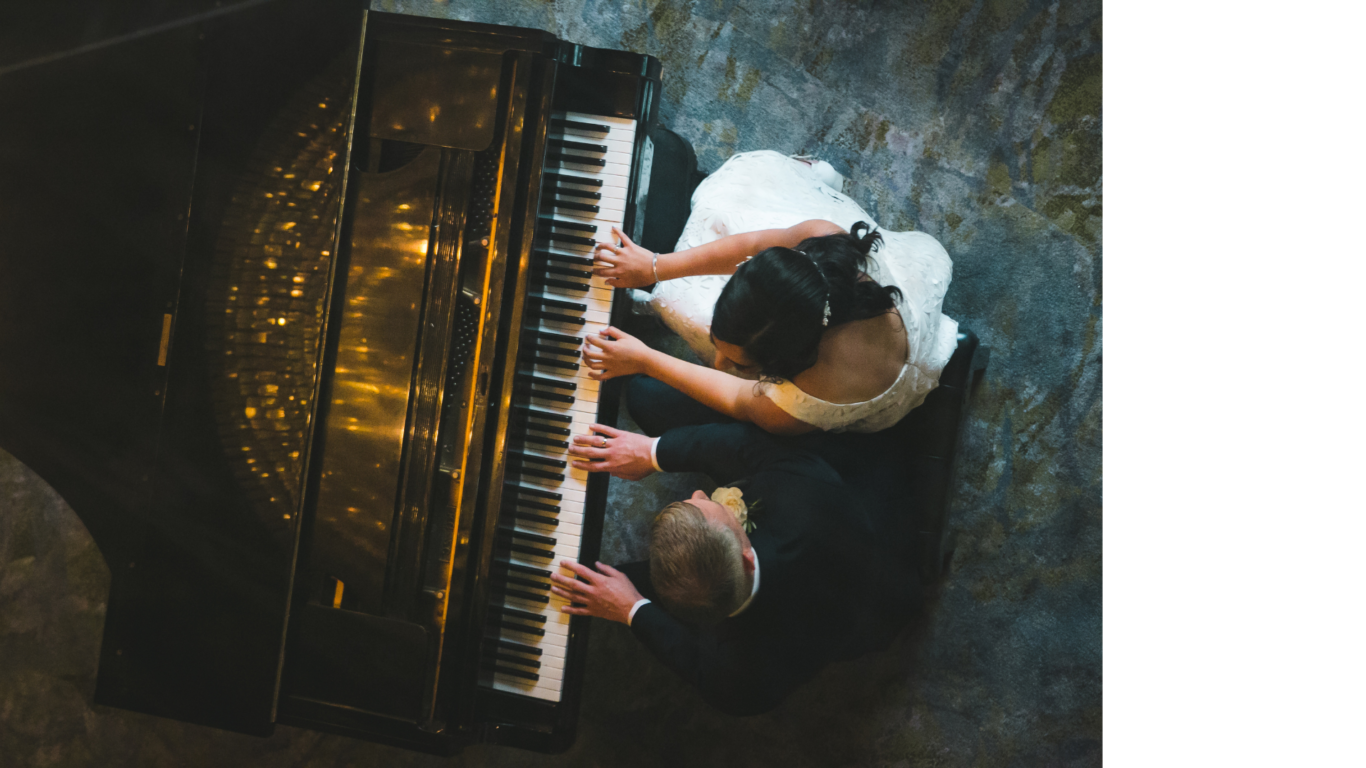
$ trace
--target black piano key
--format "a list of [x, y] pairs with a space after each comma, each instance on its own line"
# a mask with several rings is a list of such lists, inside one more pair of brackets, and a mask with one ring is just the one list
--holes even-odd
[[578, 349], [569, 347], [551, 344], [529, 343], [524, 342], [521, 346], [519, 353], [525, 355], [539, 353], [572, 357], [579, 355]]
[[562, 300], [541, 296], [528, 296], [527, 301], [536, 303], [543, 306], [565, 309], [576, 311], [587, 311], [588, 307], [584, 304]]
[[517, 411], [525, 414], [529, 418], [536, 418], [563, 423], [572, 423], [573, 419], [569, 416], [557, 413], [539, 410], [519, 405], [512, 408]]
[[[524, 499], [516, 499], [511, 501], [505, 502], [505, 509], [510, 509], [509, 505], [514, 505], [517, 507], [522, 507], [526, 509], [558, 513], [562, 509], [558, 506]], [[554, 520], [554, 518], [544, 517], [541, 520]], [[518, 510], [516, 514], [522, 514]]]
[[554, 427], [529, 421], [524, 418], [518, 419], [514, 418], [514, 423], [518, 426], [521, 433], [533, 431], [549, 434], [569, 436], [573, 433], [570, 429], [561, 427]]
[[505, 483], [505, 490], [510, 490], [517, 493], [521, 493], [530, 496], [558, 501], [562, 500], [562, 494], [550, 491], [537, 487], [528, 487], [513, 483]]
[[541, 289], [550, 288], [556, 288], [564, 290], [582, 293], [586, 293], [589, 289], [589, 285], [585, 283], [578, 283], [546, 277], [532, 277], [531, 284]]
[[567, 463], [564, 461], [536, 455], [510, 451], [506, 454], [512, 459], [523, 462], [527, 462], [560, 468], [562, 469], [567, 467]]
[[531, 557], [538, 557], [552, 560], [555, 556], [553, 550], [546, 550], [526, 544], [521, 544], [515, 541], [511, 541], [502, 548], [511, 552], [519, 552]]
[[520, 619], [538, 624], [543, 624], [547, 621], [545, 617], [537, 614], [495, 603], [490, 605], [492, 611], [507, 617]]
[[515, 436], [514, 439], [526, 443], [532, 443], [540, 445], [546, 445], [560, 448], [567, 449], [570, 444], [566, 441], [562, 441], [535, 435], [524, 434]]
[[601, 179], [569, 174], [556, 173], [552, 171], [543, 173], [544, 178], [550, 179], [557, 184], [576, 184], [584, 186], [597, 187], [602, 187], [602, 183]]
[[[500, 665], [492, 664], [486, 664], [482, 667], [486, 670], [491, 670], [499, 674], [523, 678], [533, 681], [539, 681], [539, 676], [537, 674]], [[539, 631], [535, 634], [543, 634], [543, 631]]]
[[600, 213], [600, 206], [587, 203], [550, 199], [543, 203], [542, 208], [542, 212], [551, 209], [559, 209], [579, 211], [594, 213]]
[[548, 581], [552, 571], [536, 567], [513, 563], [507, 560], [495, 559], [494, 564], [504, 572], [512, 571], [545, 578]]
[[572, 431], [568, 428], [544, 424], [528, 420], [527, 418], [515, 415], [512, 415], [510, 423], [516, 427], [515, 432], [519, 434], [528, 434], [531, 432], [537, 432], [550, 435], [564, 436], [567, 437], [572, 435]]
[[526, 624], [505, 620], [495, 622], [498, 626], [536, 636], [545, 636], [545, 630], [537, 627], [533, 627]]
[[551, 242], [561, 242], [592, 247], [596, 245], [598, 241], [591, 238], [554, 232], [544, 232], [538, 231], [538, 239]]
[[551, 526], [558, 526], [558, 520], [554, 518], [534, 514], [519, 510], [510, 510], [513, 517], [519, 520]]
[[570, 335], [561, 334], [549, 331], [536, 330], [535, 335], [540, 340], [565, 344], [577, 348], [582, 342], [582, 338]]
[[557, 540], [551, 537], [526, 532], [504, 527], [499, 527], [497, 532], [507, 535], [513, 536], [537, 543], [552, 547], [556, 545]]
[[532, 254], [545, 261], [552, 260], [567, 263], [578, 264], [591, 267], [595, 265], [595, 261], [592, 257], [570, 255], [550, 252], [542, 249], [537, 249]]
[[523, 350], [533, 350], [553, 354], [576, 357], [579, 353], [578, 348], [569, 348], [544, 344], [523, 345]]
[[568, 404], [573, 404], [576, 400], [571, 396], [558, 394], [530, 388], [530, 387], [519, 386], [516, 391], [523, 396]]
[[551, 322], [557, 322], [574, 325], [586, 325], [585, 319], [581, 318], [538, 310], [530, 310], [527, 314], [533, 317], [541, 318]]
[[[572, 391], [576, 389], [576, 385], [571, 382], [564, 382], [535, 376], [531, 374], [519, 373], [516, 376], [518, 381], [531, 385], [536, 385], [550, 387]], [[568, 402], [573, 402], [572, 397]]]
[[538, 656], [542, 655], [542, 650], [538, 648], [527, 646], [511, 641], [502, 639], [498, 639], [496, 643], [498, 647], [515, 652], [530, 655]]
[[509, 473], [520, 476], [540, 477], [544, 479], [559, 480], [565, 479], [563, 473], [556, 473], [548, 471], [526, 467], [525, 465], [513, 465], [508, 468]]
[[521, 358], [525, 361], [530, 361], [532, 364], [567, 370], [578, 370], [580, 366], [576, 363], [572, 363], [543, 357], [534, 357], [525, 353]]
[[497, 648], [492, 648], [485, 654], [485, 658], [499, 660], [532, 668], [540, 668], [541, 662], [535, 659], [528, 659], [509, 653], [501, 653]]
[[573, 269], [551, 265], [547, 265], [541, 268], [547, 273], [585, 279], [591, 279], [593, 274], [590, 270], [581, 270]]
[[570, 221], [541, 216], [538, 220], [538, 229], [548, 230], [549, 229], [567, 229], [597, 233], [597, 226], [592, 224], [576, 221]]
[[601, 201], [601, 193], [560, 185], [555, 185], [552, 190], [553, 194], [558, 197], [573, 197], [582, 200], [588, 200]]
[[[519, 507], [532, 510], [557, 513], [561, 510], [559, 506], [536, 501], [518, 498], [510, 499], [503, 500], [503, 510], [514, 511], [515, 514], [524, 514], [519, 510], [515, 510], [514, 507]], [[542, 519], [549, 520], [554, 520], [548, 517]]]
[[570, 120], [566, 118], [552, 118], [551, 125], [562, 130], [571, 129], [597, 133], [610, 134], [610, 128], [605, 125], [587, 123], [575, 120]]
[[509, 584], [513, 584], [529, 588], [548, 591], [551, 585], [548, 581], [537, 581], [532, 579], [509, 575], [497, 575], [493, 577]]
[[549, 600], [549, 595], [539, 595], [508, 587], [499, 587], [495, 586], [495, 593], [505, 597], [510, 597], [527, 601], [532, 602], [544, 603], [548, 604]]
[[605, 145], [595, 144], [579, 141], [564, 139], [551, 139], [547, 142], [551, 146], [564, 149], [601, 153], [606, 153], [609, 148]]
[[559, 167], [563, 167], [567, 163], [603, 168], [607, 164], [605, 159], [592, 158], [587, 156], [561, 153], [548, 153], [546, 157], [548, 163], [554, 164]]

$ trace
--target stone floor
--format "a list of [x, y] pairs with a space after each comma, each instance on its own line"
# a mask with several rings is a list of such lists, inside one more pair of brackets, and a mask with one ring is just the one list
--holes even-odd
[[[664, 65], [663, 121], [692, 142], [706, 171], [736, 152], [763, 148], [822, 156], [850, 180], [845, 189], [887, 229], [920, 229], [940, 239], [954, 259], [956, 273], [944, 309], [992, 349], [991, 365], [967, 416], [950, 524], [959, 544], [952, 572], [918, 628], [886, 652], [831, 667], [772, 714], [736, 720], [712, 712], [637, 645], [623, 626], [600, 624], [593, 632], [579, 741], [561, 757], [479, 746], [450, 761], [288, 727], [258, 739], [90, 705], [108, 576], [98, 552], [69, 507], [27, 469], [0, 452], [0, 766], [522, 766], [1098, 766], [1101, 762], [1101, 7], [1100, 2], [824, 0], [628, 0], [375, 0], [376, 9], [541, 28], [578, 43], [653, 53]], [[696, 477], [658, 476], [634, 486], [615, 483], [604, 549], [609, 560], [639, 556], [648, 513], [695, 486]]]

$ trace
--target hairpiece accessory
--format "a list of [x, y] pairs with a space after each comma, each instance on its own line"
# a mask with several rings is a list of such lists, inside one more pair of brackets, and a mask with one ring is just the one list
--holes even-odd
[[[827, 295], [823, 310], [822, 327], [828, 327], [831, 314], [831, 310], [829, 300], [829, 290], [827, 281]], [[792, 250], [812, 260], [813, 265], [817, 265], [817, 271], [821, 276], [823, 281], [825, 281], [825, 275], [820, 272], [818, 264], [815, 259], [805, 252], [794, 248]]]

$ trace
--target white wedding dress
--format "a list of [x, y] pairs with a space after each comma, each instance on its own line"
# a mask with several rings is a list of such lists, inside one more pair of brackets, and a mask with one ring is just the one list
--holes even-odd
[[[895, 232], [880, 230], [884, 242], [872, 255], [868, 276], [883, 285], [896, 284], [903, 292], [898, 307], [908, 334], [909, 354], [897, 380], [885, 392], [870, 400], [853, 403], [833, 403], [811, 396], [788, 381], [759, 384], [764, 395], [793, 417], [827, 431], [875, 432], [890, 427], [925, 400], [956, 347], [957, 323], [942, 313], [943, 300], [951, 279], [952, 261], [937, 240], [922, 232]], [[773, 228], [786, 228], [808, 219], [827, 219], [848, 230], [859, 220], [877, 225], [861, 207], [839, 190], [843, 181], [828, 164], [791, 158], [771, 150], [736, 154], [699, 185], [692, 196], [692, 212], [675, 250], [695, 247], [728, 235]], [[684, 340], [706, 365], [714, 359], [715, 350], [709, 339], [713, 308], [729, 276], [705, 275], [660, 282], [648, 297], [647, 307]]]

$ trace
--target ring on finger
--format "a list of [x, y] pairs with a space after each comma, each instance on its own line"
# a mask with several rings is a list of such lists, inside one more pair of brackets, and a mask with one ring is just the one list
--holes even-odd
[[608, 444], [607, 440], [604, 436], [602, 439], [601, 437], [600, 447], [602, 448], [606, 448]]

